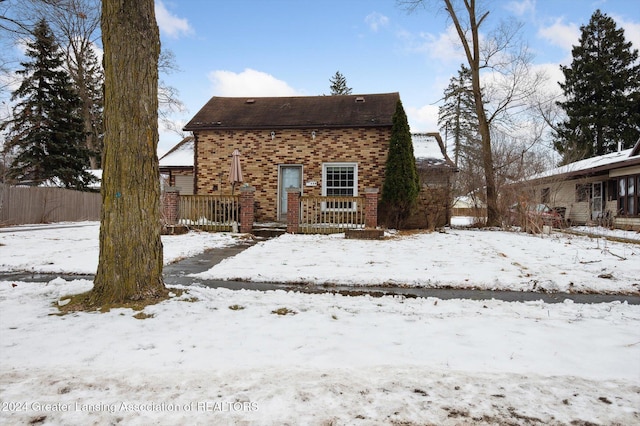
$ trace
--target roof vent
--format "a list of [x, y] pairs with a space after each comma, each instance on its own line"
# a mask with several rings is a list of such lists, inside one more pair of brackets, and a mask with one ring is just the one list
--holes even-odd
[[247, 99], [246, 102], [247, 104], [251, 104], [255, 103], [255, 99], [251, 98], [252, 99]]
[[365, 98], [363, 97], [356, 97], [355, 102], [357, 103], [361, 103], [365, 102]]

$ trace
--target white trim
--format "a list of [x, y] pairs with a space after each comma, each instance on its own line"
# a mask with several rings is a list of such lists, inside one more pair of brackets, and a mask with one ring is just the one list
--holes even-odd
[[[353, 197], [358, 196], [358, 162], [330, 162], [326, 163], [322, 163], [322, 181], [321, 196], [327, 196], [327, 167], [353, 167], [353, 178], [354, 182], [353, 189]], [[327, 208], [326, 204], [327, 203], [323, 202], [321, 207], [323, 211], [355, 211], [357, 208], [357, 206], [354, 202], [351, 208], [343, 209], [333, 209]]]
[[278, 173], [277, 192], [276, 196], [277, 200], [277, 206], [276, 213], [278, 221], [284, 213], [282, 211], [281, 200], [280, 198], [283, 190], [286, 191], [286, 188], [282, 188], [282, 168], [291, 167], [296, 167], [300, 169], [300, 192], [302, 196], [304, 189], [304, 168], [302, 164], [279, 164], [277, 172]]

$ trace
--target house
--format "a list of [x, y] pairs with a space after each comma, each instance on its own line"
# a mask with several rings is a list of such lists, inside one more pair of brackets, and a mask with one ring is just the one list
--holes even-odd
[[355, 196], [364, 194], [366, 188], [382, 188], [393, 117], [400, 97], [398, 93], [356, 95], [281, 97], [212, 97], [183, 129], [193, 133], [193, 147], [195, 154], [193, 189], [195, 194], [221, 194], [233, 192], [228, 177], [232, 152], [239, 149], [244, 184], [254, 187], [255, 222], [275, 222], [287, 220], [287, 188], [299, 188], [303, 195], [340, 195]]
[[547, 204], [553, 208], [558, 208], [565, 211], [565, 217], [573, 224], [583, 224], [596, 223], [620, 228], [640, 230], [640, 139], [633, 148], [578, 161], [530, 177], [525, 181], [534, 202]]
[[436, 133], [412, 133], [412, 141], [421, 188], [416, 209], [408, 220], [406, 226], [414, 228], [432, 228], [440, 227], [450, 224], [452, 200], [452, 183], [453, 175], [458, 169], [448, 155], [440, 134]]
[[194, 193], [194, 136], [187, 136], [180, 142], [159, 159], [159, 163], [160, 173], [163, 178], [163, 183], [169, 186], [178, 188], [181, 194], [190, 195]]

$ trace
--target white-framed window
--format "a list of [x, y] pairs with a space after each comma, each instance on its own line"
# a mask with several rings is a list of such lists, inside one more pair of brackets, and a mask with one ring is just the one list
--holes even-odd
[[[357, 163], [324, 163], [322, 169], [322, 195], [330, 197], [350, 197], [358, 195], [358, 170]], [[354, 202], [350, 201], [340, 202], [342, 201], [332, 201], [323, 203], [322, 210], [355, 210], [356, 206]]]

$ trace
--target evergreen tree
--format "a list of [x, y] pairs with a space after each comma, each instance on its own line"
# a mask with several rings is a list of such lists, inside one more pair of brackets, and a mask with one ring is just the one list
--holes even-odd
[[638, 51], [631, 49], [631, 43], [625, 41], [623, 28], [618, 29], [614, 20], [597, 10], [592, 16], [588, 25], [582, 26], [579, 44], [572, 49], [573, 60], [569, 67], [561, 66], [566, 81], [560, 85], [567, 100], [557, 103], [566, 111], [567, 119], [558, 127], [555, 148], [562, 155], [565, 163], [604, 154], [615, 151], [619, 141], [626, 148], [632, 147], [640, 135], [640, 65], [638, 61]]
[[448, 140], [452, 136], [454, 144], [454, 162], [458, 167], [462, 159], [479, 161], [481, 157], [478, 129], [478, 123], [471, 84], [471, 76], [469, 68], [462, 65], [456, 77], [452, 77], [449, 84], [444, 92], [444, 104], [438, 108], [438, 124]]
[[352, 90], [351, 88], [347, 87], [346, 79], [338, 70], [336, 73], [330, 80], [331, 86], [330, 84], [331, 95], [347, 95], [351, 94]]
[[68, 188], [85, 189], [95, 178], [84, 170], [88, 165], [88, 151], [84, 145], [85, 137], [82, 120], [77, 113], [80, 102], [79, 98], [73, 88], [68, 74], [62, 69], [63, 59], [62, 53], [46, 21], [40, 20], [33, 31], [34, 39], [27, 43], [26, 56], [32, 60], [21, 63], [22, 68], [16, 72], [23, 77], [21, 85], [12, 95], [12, 100], [18, 99], [13, 118], [6, 123], [9, 135], [4, 149], [13, 157], [8, 172], [9, 177], [19, 182], [35, 184], [48, 183]]
[[409, 215], [417, 200], [420, 189], [419, 178], [417, 171], [410, 130], [406, 114], [400, 100], [398, 100], [395, 112], [392, 121], [392, 128], [387, 160], [385, 168], [385, 177], [382, 190], [381, 201], [390, 225], [397, 228], [401, 228], [404, 221]]
[[89, 152], [90, 158], [90, 168], [95, 169], [100, 169], [103, 144], [103, 84], [104, 77], [102, 68], [91, 45], [87, 43], [81, 50], [75, 53], [72, 61], [68, 55], [67, 62], [74, 86], [81, 101], [79, 112], [84, 124], [85, 140], [85, 145]]

